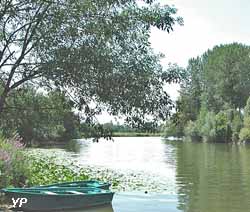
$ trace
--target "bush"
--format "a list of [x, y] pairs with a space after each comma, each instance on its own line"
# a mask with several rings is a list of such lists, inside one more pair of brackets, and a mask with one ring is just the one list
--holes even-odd
[[234, 116], [232, 122], [232, 141], [237, 142], [235, 141], [239, 141], [240, 138], [239, 137], [240, 132], [242, 127], [243, 127], [243, 122], [239, 113], [240, 112], [234, 112]]
[[181, 126], [177, 124], [173, 123], [173, 121], [171, 120], [168, 122], [167, 123], [165, 127], [164, 133], [165, 137], [171, 137], [169, 136], [178, 137], [182, 137], [183, 135], [183, 130]]
[[244, 119], [244, 126], [241, 130], [239, 136], [241, 142], [244, 141], [249, 142], [250, 140], [250, 118], [249, 116], [245, 116]]
[[250, 142], [250, 128], [242, 128], [240, 132], [239, 137], [240, 141]]
[[241, 142], [245, 141], [248, 142], [250, 141], [250, 96], [247, 101], [247, 103], [244, 109], [244, 123], [243, 127], [240, 132], [239, 137]]
[[198, 141], [200, 141], [202, 139], [202, 135], [201, 137], [199, 126], [198, 127], [197, 122], [189, 121], [184, 131], [185, 135], [191, 138], [191, 140]]
[[14, 92], [8, 99], [6, 110], [2, 115], [0, 125], [5, 137], [10, 137], [13, 132], [17, 132], [25, 140], [26, 144], [36, 143], [50, 141], [67, 139], [72, 138], [78, 138], [78, 128], [80, 124], [79, 116], [73, 112], [73, 105], [69, 98], [62, 92], [55, 90], [56, 91], [51, 91], [46, 94], [39, 92], [33, 88], [28, 86], [21, 89], [18, 93]]
[[212, 112], [208, 112], [205, 116], [205, 120], [203, 122], [205, 123], [199, 128], [201, 128], [201, 132], [202, 136], [205, 141], [214, 142], [216, 139], [216, 117], [214, 113]]
[[249, 97], [246, 103], [246, 105], [244, 109], [244, 117], [250, 117], [250, 97]]
[[232, 137], [231, 122], [230, 124], [229, 116], [226, 111], [222, 111], [217, 114], [203, 110], [200, 113], [198, 120], [194, 121], [196, 122], [190, 121], [185, 129], [185, 135], [190, 137], [193, 140], [203, 140], [209, 142], [227, 142], [231, 141]]
[[21, 186], [25, 185], [28, 174], [29, 176], [28, 166], [28, 162], [25, 158], [22, 149], [23, 151], [24, 145], [22, 144], [22, 140], [17, 134], [10, 139], [6, 139], [2, 136], [0, 136], [0, 187], [15, 186]]
[[230, 142], [232, 138], [232, 132], [228, 115], [226, 112], [222, 111], [217, 114], [216, 115], [216, 141], [219, 142]]

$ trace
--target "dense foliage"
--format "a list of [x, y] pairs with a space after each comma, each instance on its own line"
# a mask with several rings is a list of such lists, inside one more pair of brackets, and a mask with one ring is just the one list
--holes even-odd
[[23, 138], [26, 143], [30, 143], [32, 141], [38, 142], [52, 140], [52, 141], [65, 139], [64, 140], [79, 137], [79, 132], [80, 122], [79, 117], [73, 111], [73, 105], [63, 92], [57, 90], [48, 92], [49, 93], [40, 92], [31, 87], [28, 86], [17, 91], [12, 92], [6, 102], [6, 107], [1, 117], [1, 121], [0, 126], [5, 136], [9, 137], [12, 133], [16, 132]]
[[241, 141], [248, 141], [249, 143], [250, 139], [250, 96], [247, 102], [246, 106], [244, 110], [244, 122], [243, 127], [240, 131], [239, 137]]
[[0, 115], [2, 116], [8, 100], [11, 94], [28, 83], [38, 87], [58, 89], [70, 97], [75, 107], [84, 112], [86, 122], [93, 122], [93, 115], [98, 114], [103, 110], [107, 110], [111, 115], [123, 114], [127, 116], [127, 122], [144, 124], [146, 118], [145, 114], [149, 114], [156, 119], [166, 119], [172, 106], [170, 98], [163, 88], [165, 82], [171, 82], [179, 79], [180, 75], [175, 66], [167, 70], [163, 70], [159, 62], [161, 55], [156, 55], [150, 46], [149, 40], [151, 27], [155, 27], [161, 30], [172, 31], [176, 23], [182, 24], [182, 19], [176, 16], [177, 9], [166, 5], [162, 6], [153, 0], [139, 2], [135, 0], [122, 1], [114, 0], [83, 1], [79, 0], [24, 0], [2, 0], [0, 6], [0, 84], [3, 88], [0, 93]]
[[[249, 134], [248, 112], [249, 102], [244, 112], [243, 111], [249, 97], [250, 89], [250, 47], [236, 43], [217, 46], [209, 50], [199, 57], [190, 59], [186, 70], [187, 74], [187, 78], [182, 82], [181, 86], [180, 97], [177, 102], [177, 110], [170, 121], [172, 128], [168, 128], [167, 134], [186, 135], [196, 140], [203, 140], [217, 142], [226, 142], [242, 140], [248, 140]], [[244, 128], [241, 130], [243, 123], [243, 115], [244, 117]], [[179, 129], [178, 133], [175, 132]]]
[[161, 132], [162, 129], [160, 124], [153, 122], [149, 122], [145, 123], [143, 127], [141, 128], [136, 128], [129, 126], [131, 125], [123, 124], [115, 124], [111, 122], [103, 124], [103, 126], [105, 129], [109, 129], [111, 132], [116, 133], [131, 133], [135, 132], [142, 133], [157, 133]]

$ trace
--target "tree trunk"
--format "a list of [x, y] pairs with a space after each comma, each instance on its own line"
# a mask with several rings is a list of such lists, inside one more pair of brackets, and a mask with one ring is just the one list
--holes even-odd
[[8, 94], [8, 90], [6, 88], [1, 95], [0, 98], [0, 119], [3, 112], [5, 104], [6, 99]]

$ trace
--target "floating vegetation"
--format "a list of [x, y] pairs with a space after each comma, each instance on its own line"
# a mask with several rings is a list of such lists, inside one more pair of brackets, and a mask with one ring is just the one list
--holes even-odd
[[129, 192], [129, 191], [152, 192], [174, 194], [176, 190], [175, 188], [175, 184], [167, 179], [163, 179], [162, 176], [153, 175], [147, 172], [139, 171], [135, 172], [131, 170], [116, 170], [104, 167], [96, 166], [84, 165], [79, 165], [76, 159], [71, 155], [69, 153], [59, 149], [54, 150], [42, 149], [30, 149], [27, 153], [28, 157], [30, 157], [32, 162], [32, 175], [30, 178], [29, 184], [34, 185], [39, 185], [52, 183], [59, 182], [81, 180], [93, 179], [110, 182], [112, 185], [112, 190], [117, 191], [124, 191]]

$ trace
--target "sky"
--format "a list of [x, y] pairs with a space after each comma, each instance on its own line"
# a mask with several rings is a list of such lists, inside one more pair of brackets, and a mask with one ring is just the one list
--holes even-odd
[[[150, 41], [152, 46], [156, 53], [160, 52], [165, 54], [165, 58], [161, 61], [164, 68], [170, 62], [179, 64], [179, 66], [186, 67], [190, 58], [199, 56], [209, 49], [210, 49], [217, 45], [237, 42], [250, 45], [250, 26], [249, 22], [250, 18], [250, 0], [167, 0], [160, 0], [160, 4], [167, 4], [170, 6], [175, 6], [178, 10], [177, 15], [182, 17], [184, 20], [184, 26], [175, 25], [174, 31], [169, 34], [156, 29], [152, 29]], [[166, 89], [174, 100], [178, 97], [178, 85], [168, 85]], [[103, 122], [110, 120], [110, 117], [104, 114], [99, 118]]]
[[[177, 14], [184, 19], [184, 26], [178, 26], [174, 27], [174, 31], [169, 34], [153, 28], [151, 35], [151, 43], [156, 52], [160, 52], [164, 53], [166, 57], [162, 62], [163, 66], [170, 62], [173, 63], [177, 63], [179, 66], [186, 67], [190, 58], [199, 56], [209, 49], [213, 48], [215, 45], [238, 42], [250, 45], [250, 27], [249, 23], [250, 15], [250, 0], [237, 0], [239, 1], [231, 0], [161, 0], [160, 3], [163, 4], [174, 5], [178, 10]], [[178, 86], [174, 85], [171, 85], [166, 88], [174, 100], [178, 97]]]
[[208, 49], [216, 45], [235, 42], [241, 42], [246, 44], [250, 44], [250, 28], [249, 24], [250, 12], [250, 0], [237, 0], [239, 1], [231, 0], [161, 0], [161, 2], [170, 5], [174, 5], [178, 10], [178, 15], [184, 18], [184, 26], [175, 26], [174, 31], [169, 34], [156, 29], [152, 30], [151, 37], [151, 41], [153, 48], [157, 51], [163, 52], [166, 56], [165, 62], [175, 62], [182, 66], [186, 66], [189, 58], [198, 56], [205, 52]]

